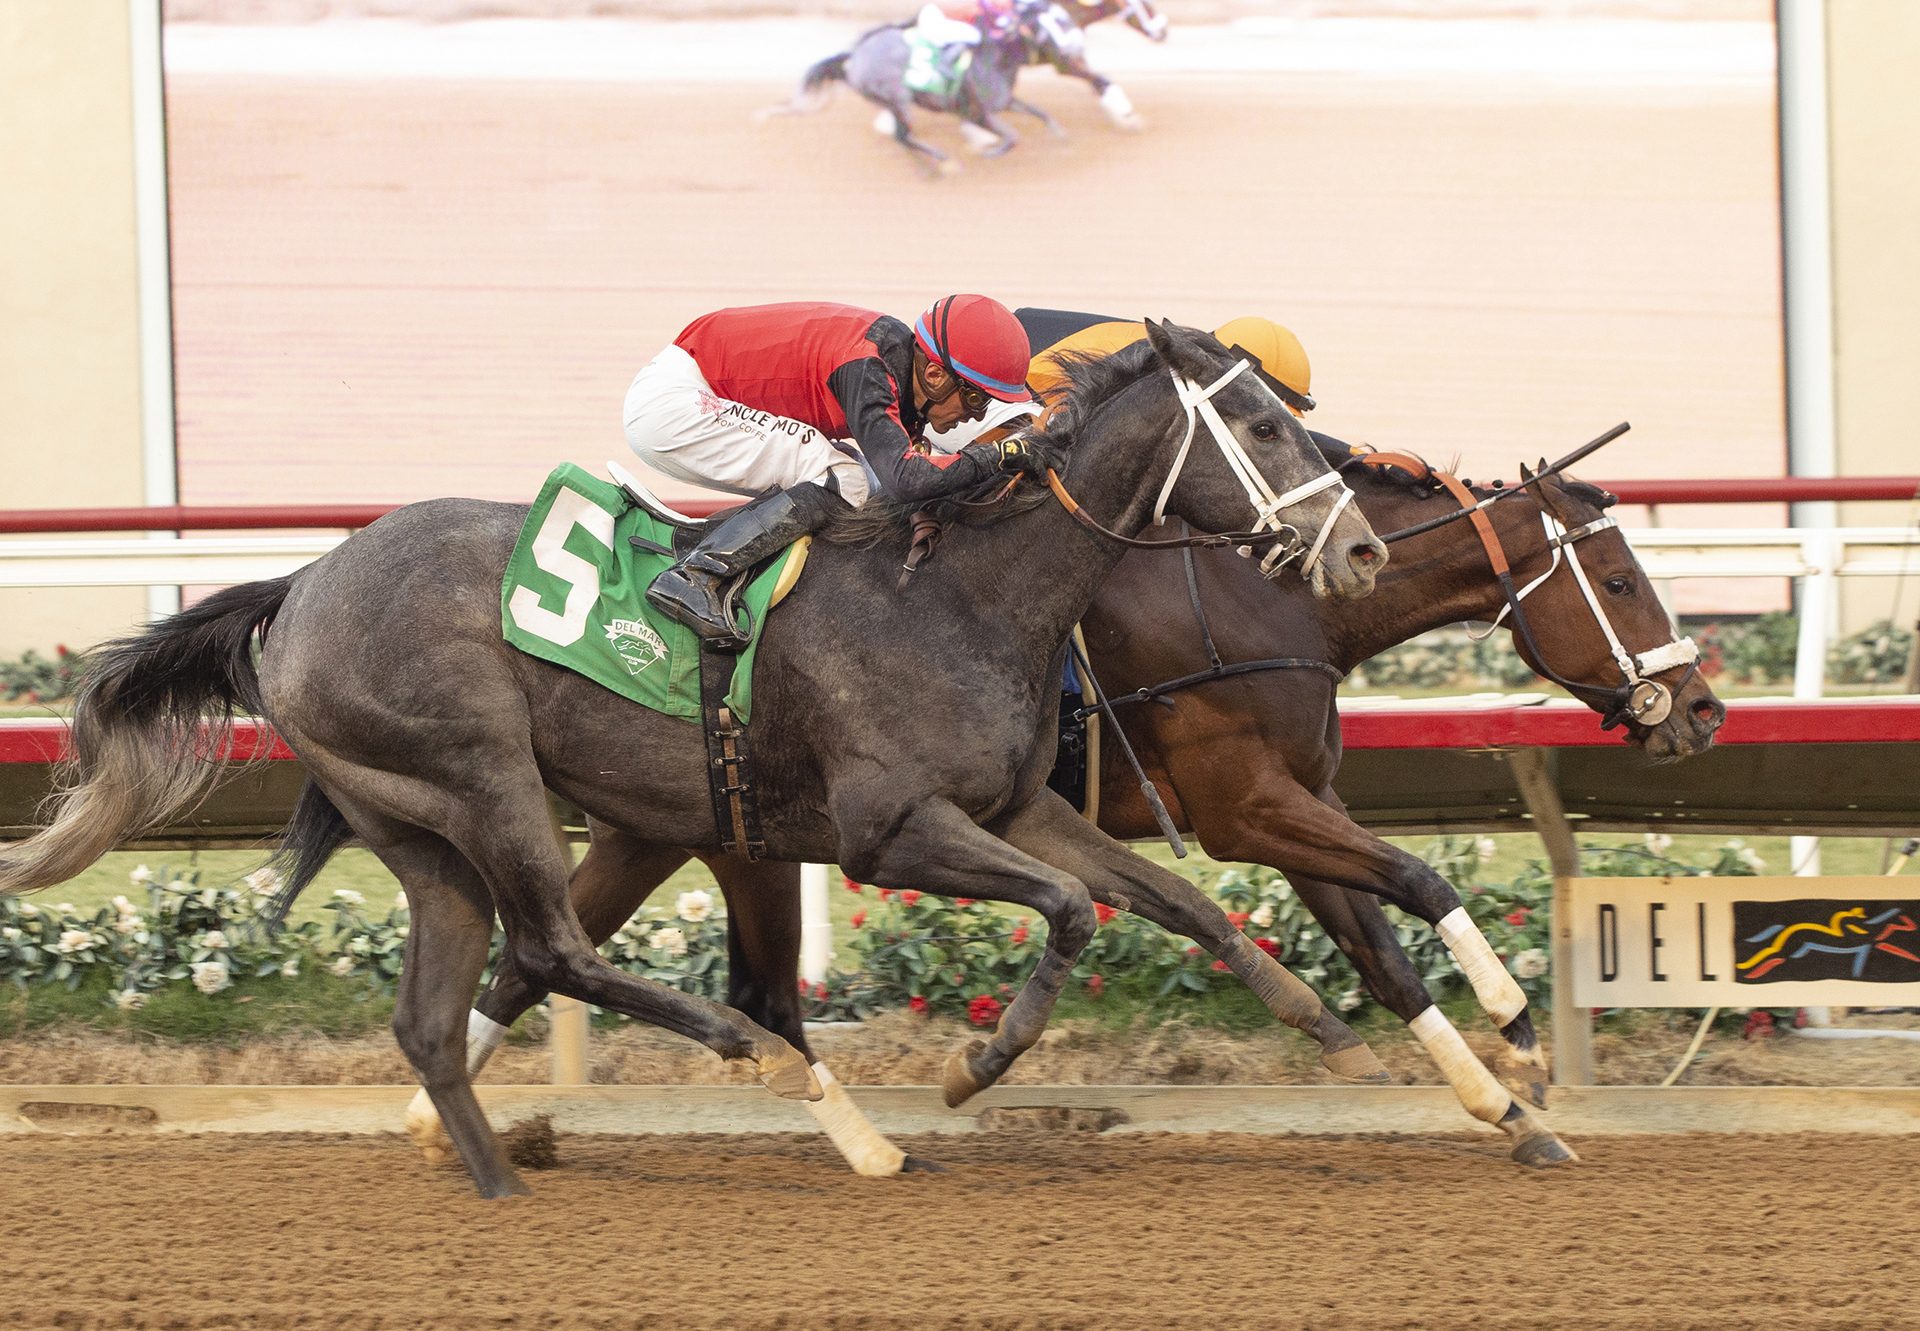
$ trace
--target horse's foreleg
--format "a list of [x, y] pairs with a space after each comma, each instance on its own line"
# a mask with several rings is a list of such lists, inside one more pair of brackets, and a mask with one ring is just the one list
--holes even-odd
[[[1288, 880], [1294, 891], [1352, 963], [1375, 998], [1409, 1024], [1471, 1115], [1503, 1130], [1513, 1142], [1512, 1158], [1530, 1165], [1551, 1165], [1576, 1158], [1560, 1140], [1516, 1101], [1471, 1050], [1434, 1002], [1375, 897], [1291, 873]], [[1527, 1087], [1544, 1095], [1544, 1085]]]
[[1039, 120], [1054, 137], [1066, 138], [1065, 130], [1042, 108], [1016, 96], [1009, 99], [1009, 108], [1026, 114]]
[[[959, 808], [942, 798], [924, 798], [903, 813], [897, 791], [846, 790], [834, 799], [834, 822], [843, 832], [841, 863], [860, 880], [890, 887], [911, 887], [940, 895], [1009, 902], [1031, 908], [1046, 918], [1049, 928], [1046, 950], [1022, 988], [1003, 1011], [990, 1041], [974, 1041], [947, 1061], [944, 1092], [947, 1105], [955, 1107], [998, 1079], [1018, 1056], [1037, 1042], [1082, 950], [1093, 935], [1096, 921], [1087, 887], [1080, 880], [994, 834], [1020, 824], [1020, 814], [1003, 815], [989, 831], [975, 825]], [[1044, 790], [1041, 799], [1065, 804]]]
[[1382, 897], [1433, 926], [1468, 979], [1478, 999], [1510, 1047], [1498, 1065], [1503, 1081], [1539, 1104], [1548, 1080], [1548, 1067], [1522, 991], [1470, 917], [1453, 886], [1420, 859], [1381, 840], [1353, 822], [1330, 788], [1316, 795], [1289, 781], [1283, 769], [1269, 780], [1266, 773], [1249, 774], [1246, 799], [1238, 803], [1195, 807], [1192, 813], [1203, 844], [1215, 858], [1261, 864]]
[[1097, 899], [1190, 938], [1225, 964], [1246, 983], [1277, 1018], [1313, 1037], [1321, 1045], [1323, 1066], [1346, 1081], [1384, 1083], [1390, 1076], [1365, 1043], [1325, 1007], [1313, 990], [1259, 948], [1229, 922], [1219, 905], [1183, 878], [1140, 857], [1094, 828], [1053, 792], [1044, 790], [1015, 825], [1001, 833], [1011, 842], [1080, 877]]
[[[929, 170], [942, 174], [955, 174], [960, 166], [937, 148], [912, 134], [904, 103], [880, 103], [884, 114], [892, 117], [892, 136], [896, 142], [917, 156]], [[876, 119], [876, 129], [880, 125]]]
[[962, 132], [981, 157], [992, 158], [1002, 156], [1016, 146], [1019, 140], [1018, 135], [992, 114], [976, 107], [974, 113], [962, 120]]
[[873, 1178], [906, 1172], [938, 1171], [941, 1166], [900, 1151], [872, 1125], [823, 1061], [815, 1057], [806, 1042], [798, 989], [802, 926], [797, 865], [774, 862], [751, 863], [734, 857], [713, 857], [706, 860], [727, 899], [729, 938], [729, 1003], [803, 1051], [823, 1089], [823, 1098], [806, 1107], [856, 1173]]

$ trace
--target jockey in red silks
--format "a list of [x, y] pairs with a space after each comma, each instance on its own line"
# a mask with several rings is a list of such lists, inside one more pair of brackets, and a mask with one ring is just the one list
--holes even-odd
[[697, 319], [638, 373], [625, 398], [626, 441], [645, 463], [676, 478], [757, 498], [707, 529], [696, 546], [656, 578], [646, 593], [649, 602], [695, 631], [710, 648], [738, 651], [746, 645], [724, 609], [724, 584], [825, 523], [836, 510], [875, 494], [916, 503], [974, 488], [998, 473], [1045, 470], [1035, 447], [1019, 437], [937, 455], [920, 442], [925, 427], [942, 430], [984, 413], [991, 401], [1025, 401], [1029, 345], [1021, 325], [1007, 308], [985, 296], [960, 293], [937, 301], [910, 327], [896, 318], [840, 303], [799, 302], [724, 309]]

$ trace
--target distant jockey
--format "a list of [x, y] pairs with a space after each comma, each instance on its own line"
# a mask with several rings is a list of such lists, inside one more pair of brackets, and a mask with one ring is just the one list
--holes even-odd
[[1004, 26], [1011, 18], [1011, 0], [948, 0], [945, 4], [932, 0], [921, 9], [908, 31], [909, 39], [920, 38], [936, 48], [938, 73], [948, 85], [956, 84], [963, 70], [963, 62], [988, 34]]
[[643, 461], [671, 477], [756, 498], [703, 534], [695, 547], [653, 581], [647, 599], [722, 651], [745, 647], [723, 607], [724, 584], [823, 524], [844, 503], [859, 504], [874, 492], [912, 504], [974, 488], [999, 473], [1044, 469], [1044, 447], [1020, 438], [933, 454], [919, 441], [925, 427], [941, 430], [981, 417], [992, 403], [1025, 403], [1029, 345], [1012, 312], [984, 295], [960, 294], [939, 299], [910, 327], [896, 318], [846, 304], [802, 302], [724, 309], [697, 319], [638, 373], [626, 395], [623, 420], [628, 444]]

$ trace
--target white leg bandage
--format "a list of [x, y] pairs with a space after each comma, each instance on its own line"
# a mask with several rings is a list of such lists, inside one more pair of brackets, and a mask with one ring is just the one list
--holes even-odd
[[867, 1119], [824, 1063], [814, 1062], [812, 1069], [824, 1093], [822, 1100], [807, 1102], [806, 1107], [857, 1174], [872, 1177], [890, 1176], [900, 1172], [906, 1159], [905, 1153], [888, 1141]]
[[1468, 979], [1482, 1006], [1500, 1027], [1504, 1027], [1527, 1008], [1525, 993], [1506, 969], [1462, 906], [1456, 908], [1438, 922], [1436, 930]]
[[476, 1075], [482, 1070], [492, 1054], [504, 1040], [509, 1028], [491, 1020], [478, 1010], [470, 1010], [467, 1037], [467, 1069], [469, 1077]]
[[1511, 1097], [1492, 1074], [1471, 1051], [1460, 1034], [1436, 1006], [1428, 1006], [1409, 1023], [1410, 1028], [1436, 1063], [1466, 1109], [1476, 1118], [1489, 1123], [1498, 1123], [1511, 1104]]
[[1114, 120], [1123, 120], [1135, 114], [1135, 109], [1127, 93], [1117, 84], [1109, 84], [1105, 91], [1099, 96], [1099, 102], [1105, 112]]

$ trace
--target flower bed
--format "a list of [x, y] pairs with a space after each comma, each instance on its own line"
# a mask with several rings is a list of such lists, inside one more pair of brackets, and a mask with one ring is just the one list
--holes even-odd
[[[337, 890], [326, 904], [330, 918], [272, 932], [258, 915], [278, 883], [265, 869], [232, 886], [202, 885], [197, 874], [139, 867], [126, 894], [87, 916], [68, 904], [0, 897], [0, 981], [100, 991], [102, 1002], [132, 1013], [163, 989], [212, 1003], [240, 1002], [309, 971], [361, 982], [390, 997], [400, 971], [411, 920], [403, 894], [377, 910], [357, 890]], [[870, 899], [853, 915], [852, 968], [837, 969], [825, 982], [800, 985], [809, 1019], [856, 1019], [884, 1009], [952, 1013], [989, 1028], [1038, 960], [1046, 939], [1041, 923], [980, 902], [866, 887], [847, 880], [847, 889]], [[1099, 927], [1074, 972], [1075, 997], [1091, 1004], [1171, 1006], [1241, 991], [1224, 963], [1136, 917], [1096, 905]], [[1459, 890], [1470, 914], [1534, 1002], [1548, 997], [1551, 875], [1536, 861], [1506, 882], [1482, 882], [1492, 840], [1455, 837], [1432, 842], [1426, 858]], [[1235, 924], [1344, 1013], [1370, 1001], [1351, 967], [1277, 872], [1258, 867], [1228, 870], [1209, 885]], [[725, 1001], [727, 964], [725, 917], [713, 895], [699, 890], [680, 893], [671, 912], [645, 909], [601, 949], [615, 966], [682, 991]], [[1751, 875], [1762, 866], [1738, 841], [1726, 843], [1711, 864], [1689, 864], [1669, 857], [1670, 839], [1655, 834], [1637, 846], [1588, 850], [1593, 873]], [[1467, 993], [1457, 969], [1433, 931], [1392, 911], [1398, 936], [1428, 985], [1442, 1001]]]

